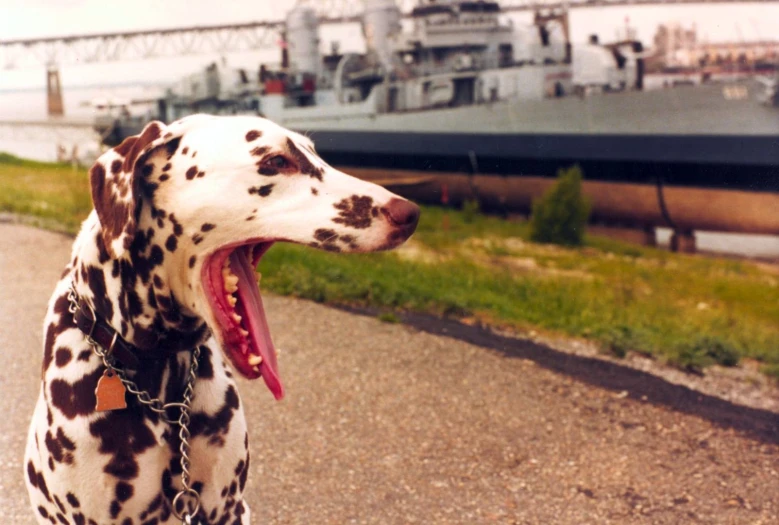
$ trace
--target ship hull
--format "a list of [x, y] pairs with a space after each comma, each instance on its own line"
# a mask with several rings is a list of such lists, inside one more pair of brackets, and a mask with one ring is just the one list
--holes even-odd
[[607, 181], [655, 184], [659, 180], [668, 185], [712, 187], [774, 192], [779, 191], [779, 136], [709, 135], [616, 135], [428, 133], [325, 131], [300, 130], [306, 132], [316, 141], [318, 151], [332, 163], [344, 166], [471, 174], [492, 174], [512, 177], [531, 174], [553, 176], [560, 167], [577, 163], [584, 169], [586, 178]]

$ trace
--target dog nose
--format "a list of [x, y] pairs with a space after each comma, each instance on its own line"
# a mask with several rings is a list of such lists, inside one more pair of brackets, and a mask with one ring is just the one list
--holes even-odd
[[388, 218], [391, 223], [397, 226], [411, 227], [415, 227], [418, 221], [420, 213], [419, 207], [413, 203], [406, 200], [396, 198], [392, 198], [382, 210]]

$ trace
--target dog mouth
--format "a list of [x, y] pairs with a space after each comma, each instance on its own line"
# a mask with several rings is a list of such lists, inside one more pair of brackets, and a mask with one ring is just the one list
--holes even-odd
[[260, 274], [256, 272], [256, 268], [265, 252], [272, 246], [273, 241], [227, 246], [215, 251], [204, 264], [202, 272], [203, 285], [218, 327], [225, 353], [237, 371], [248, 379], [262, 378], [276, 399], [281, 399], [284, 394], [278, 371], [276, 350], [273, 344], [259, 288]]

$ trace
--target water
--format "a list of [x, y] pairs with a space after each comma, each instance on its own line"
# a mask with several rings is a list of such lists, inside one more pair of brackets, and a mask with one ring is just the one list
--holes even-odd
[[[85, 137], [83, 132], [76, 136], [54, 131], [46, 132], [26, 128], [16, 129], [0, 126], [0, 151], [5, 151], [21, 157], [45, 161], [54, 161], [58, 159], [58, 147], [63, 147], [69, 155], [76, 145], [79, 156], [94, 157], [101, 147], [95, 137]], [[132, 100], [153, 98], [161, 94], [162, 88], [155, 85], [127, 85], [108, 88], [85, 87], [79, 88], [68, 88], [64, 91], [63, 98], [66, 120], [90, 123], [95, 113], [90, 103], [93, 99], [122, 100]], [[0, 122], [12, 120], [29, 121], [41, 121], [48, 120], [45, 90], [36, 88], [11, 91], [0, 91]]]

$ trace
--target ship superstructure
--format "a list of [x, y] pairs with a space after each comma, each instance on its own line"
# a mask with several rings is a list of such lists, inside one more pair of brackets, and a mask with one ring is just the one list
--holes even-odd
[[592, 45], [583, 47], [587, 73], [575, 78], [566, 12], [535, 12], [533, 28], [520, 28], [504, 17], [498, 1], [443, 0], [422, 2], [412, 10], [410, 27], [404, 32], [399, 11], [393, 0], [366, 0], [362, 26], [367, 49], [365, 54], [339, 54], [336, 50], [320, 59], [318, 29], [313, 8], [299, 5], [288, 15], [285, 51], [280, 75], [285, 79], [269, 88], [266, 80], [261, 108], [264, 114], [277, 119], [294, 119], [301, 114], [290, 109], [315, 106], [325, 112], [394, 113], [485, 104], [508, 100], [536, 100], [574, 95], [578, 90], [608, 90], [641, 89], [642, 72], [639, 42], [624, 42], [607, 46]]

